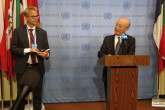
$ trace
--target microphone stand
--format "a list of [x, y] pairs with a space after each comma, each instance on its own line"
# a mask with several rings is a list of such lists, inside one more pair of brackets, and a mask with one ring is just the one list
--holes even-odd
[[18, 95], [16, 100], [12, 106], [9, 110], [17, 110], [21, 107], [20, 106], [23, 102], [25, 98], [29, 93], [31, 90], [29, 86], [28, 85], [24, 85], [21, 89], [20, 93]]

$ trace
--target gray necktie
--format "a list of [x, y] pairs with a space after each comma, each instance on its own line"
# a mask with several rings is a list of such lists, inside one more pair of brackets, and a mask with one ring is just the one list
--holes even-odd
[[118, 52], [120, 47], [120, 37], [118, 37], [118, 41], [116, 45], [115, 54], [116, 56]]

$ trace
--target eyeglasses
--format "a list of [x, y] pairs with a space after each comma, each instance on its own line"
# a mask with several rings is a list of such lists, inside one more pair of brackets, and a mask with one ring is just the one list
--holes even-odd
[[26, 16], [28, 17], [35, 18], [39, 18], [38, 14], [37, 16]]

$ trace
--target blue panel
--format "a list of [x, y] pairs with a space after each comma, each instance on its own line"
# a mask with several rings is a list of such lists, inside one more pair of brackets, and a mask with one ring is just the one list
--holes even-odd
[[156, 84], [157, 62], [157, 49], [154, 42], [152, 33], [153, 29], [155, 10], [156, 5], [155, 0], [90, 0], [38, 0], [39, 4], [41, 23], [42, 28], [46, 30], [48, 34], [49, 44], [50, 44], [51, 56], [49, 60], [45, 64], [46, 68], [46, 72], [44, 82], [44, 86], [43, 99], [44, 103], [69, 102], [75, 102], [98, 101], [104, 101], [104, 91], [102, 79], [102, 66], [97, 65], [97, 53], [99, 50], [105, 36], [107, 35], [114, 34], [114, 29], [115, 23], [119, 17], [127, 17], [131, 22], [130, 30], [126, 33], [133, 36], [136, 38], [136, 55], [151, 55], [151, 65], [148, 67], [140, 67], [139, 70], [138, 99], [152, 98], [156, 93]]

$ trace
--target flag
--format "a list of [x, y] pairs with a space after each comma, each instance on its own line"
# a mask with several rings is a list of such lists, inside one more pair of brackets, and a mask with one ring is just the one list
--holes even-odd
[[13, 3], [13, 32], [15, 28], [22, 26], [25, 24], [25, 20], [23, 11], [27, 8], [27, 0], [14, 0]]
[[[13, 13], [12, 23], [13, 27], [12, 30], [13, 32], [15, 28], [16, 30], [16, 28], [24, 25], [25, 23], [24, 12], [23, 14], [24, 11], [27, 7], [27, 0], [13, 0], [13, 11], [12, 9]], [[14, 68], [15, 62], [15, 57], [13, 54], [12, 59], [12, 63], [13, 63], [12, 67]]]
[[4, 29], [4, 20], [3, 13], [2, 0], [0, 0], [0, 42], [1, 40], [3, 35]]
[[155, 21], [153, 33], [153, 37], [157, 47], [159, 48], [157, 49], [159, 49], [161, 37], [162, 37], [163, 25], [163, 4], [164, 0], [157, 0], [156, 10], [155, 17]]
[[19, 18], [20, 22], [20, 26], [23, 26], [25, 24], [24, 13], [23, 13], [25, 9], [23, 9], [27, 7], [27, 1], [25, 0], [19, 0], [20, 9], [20, 13], [17, 14], [20, 15], [20, 20]]
[[165, 24], [164, 26], [165, 22], [165, 13], [164, 15], [165, 11], [164, 5], [165, 7], [164, 2], [165, 4], [164, 0], [162, 0], [161, 4], [163, 5], [161, 5], [162, 7], [161, 11], [162, 15], [162, 26], [163, 30], [161, 40], [160, 38], [159, 52], [159, 73], [160, 73], [164, 70], [165, 64], [165, 49], [164, 51], [165, 47]]
[[7, 78], [8, 78], [13, 74], [14, 76], [13, 69], [12, 55], [10, 51], [10, 47], [12, 36], [12, 0], [5, 0], [5, 12], [4, 27], [5, 34], [6, 44], [6, 51], [7, 65], [7, 71], [6, 69]]
[[159, 73], [160, 73], [164, 70], [165, 64], [165, 27], [164, 27], [162, 36], [160, 41], [159, 54]]
[[163, 29], [164, 25], [165, 18], [164, 15], [165, 17], [164, 11], [165, 13], [164, 8], [164, 0], [157, 0], [156, 12], [155, 17], [155, 22], [154, 26], [153, 35], [157, 48], [158, 46], [159, 56], [159, 73], [160, 73], [164, 70], [165, 64], [165, 50], [162, 49], [165, 49], [165, 37], [164, 39], [165, 33], [165, 29]]
[[0, 0], [0, 69], [6, 71], [7, 71], [7, 66], [6, 51], [6, 42], [4, 30], [4, 20], [3, 11], [2, 4], [2, 0]]
[[[33, 6], [37, 8], [38, 16], [39, 14], [38, 1], [36, 0], [28, 0], [27, 2], [29, 8], [29, 6]], [[38, 20], [37, 27], [41, 27], [40, 22], [40, 18], [38, 18]]]

